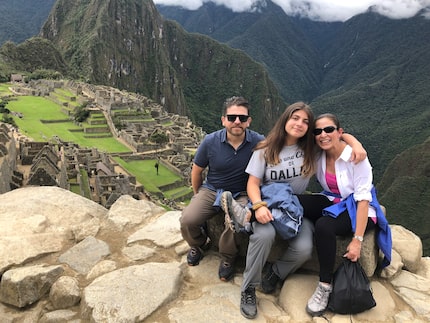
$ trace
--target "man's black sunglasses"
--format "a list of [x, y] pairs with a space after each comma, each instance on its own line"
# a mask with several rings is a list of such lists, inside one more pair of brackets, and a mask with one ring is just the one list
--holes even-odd
[[230, 114], [225, 116], [227, 117], [227, 118], [229, 122], [235, 122], [238, 117], [241, 123], [242, 121], [242, 123], [247, 121], [249, 117], [248, 115], [234, 115]]
[[338, 129], [337, 128], [333, 126], [327, 126], [329, 127], [321, 128], [316, 128], [313, 130], [313, 134], [315, 135], [319, 135], [324, 131], [326, 133], [331, 133]]

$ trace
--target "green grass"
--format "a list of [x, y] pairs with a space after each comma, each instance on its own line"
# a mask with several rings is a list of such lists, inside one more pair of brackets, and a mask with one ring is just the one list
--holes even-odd
[[79, 144], [82, 148], [87, 147], [96, 147], [101, 151], [110, 153], [119, 152], [128, 152], [131, 150], [119, 142], [114, 138], [86, 138], [84, 132], [72, 132], [68, 129], [83, 129], [83, 127], [94, 127], [84, 122], [81, 128], [72, 121], [67, 122], [53, 123], [42, 123], [41, 120], [63, 120], [68, 118], [65, 114], [61, 112], [61, 107], [57, 104], [43, 97], [23, 96], [19, 96], [16, 100], [10, 101], [7, 107], [12, 112], [20, 112], [24, 118], [14, 117], [15, 122], [20, 129], [24, 129], [22, 133], [36, 141], [49, 141], [55, 136], [59, 137], [64, 141], [73, 142]]
[[[66, 120], [70, 118], [63, 112], [65, 108], [50, 100], [42, 97], [26, 96], [17, 96], [14, 100], [10, 101], [7, 106], [10, 111], [21, 113], [23, 117], [13, 116], [14, 119], [21, 132], [30, 138], [35, 141], [48, 141], [53, 140], [56, 135], [63, 140], [75, 143], [82, 147], [95, 147], [99, 150], [109, 153], [122, 152], [130, 152], [129, 148], [123, 145], [114, 138], [86, 138], [83, 131], [74, 132], [70, 130], [82, 130], [85, 128], [95, 128], [106, 127], [106, 124], [98, 125], [90, 125], [84, 121], [80, 126], [71, 121]], [[163, 193], [167, 198], [175, 197], [187, 194], [191, 189], [185, 186], [166, 192], [161, 192], [158, 187], [178, 181], [182, 180], [182, 178], [169, 170], [160, 163], [158, 175], [155, 166], [156, 160], [125, 161], [119, 157], [112, 158], [128, 172], [133, 175], [140, 184], [142, 184], [146, 191], [154, 193]], [[69, 102], [66, 100], [74, 95], [69, 91], [60, 89], [56, 89], [56, 94], [64, 99], [64, 102]], [[0, 94], [10, 94], [8, 88], [11, 84], [0, 83]], [[79, 185], [70, 180], [70, 190], [79, 194], [80, 190]], [[94, 119], [104, 118], [103, 113], [92, 113], [91, 117]], [[41, 120], [62, 120], [61, 122], [49, 123], [42, 123]], [[89, 188], [85, 187], [85, 195], [90, 195]], [[81, 176], [86, 176], [86, 172], [81, 172]], [[101, 133], [94, 133], [95, 137]], [[89, 136], [93, 134], [85, 134]]]
[[0, 96], [3, 96], [12, 94], [12, 93], [9, 89], [9, 87], [12, 85], [9, 83], [0, 83]]
[[75, 96], [71, 91], [66, 89], [60, 88], [56, 88], [55, 91], [55, 93], [57, 93], [62, 96], [64, 97], [68, 97], [70, 98]]
[[175, 182], [176, 181], [181, 180], [181, 177], [173, 173], [168, 169], [164, 167], [160, 162], [159, 167], [159, 175], [157, 175], [155, 167], [154, 167], [156, 160], [125, 161], [119, 157], [114, 157], [114, 159], [118, 164], [136, 177], [136, 180], [144, 186], [145, 190], [152, 192], [161, 192], [158, 188], [160, 186]]
[[83, 192], [85, 197], [89, 199], [91, 199], [90, 186], [89, 188], [88, 181], [88, 174], [84, 169], [80, 169], [80, 173], [82, 180], [82, 181], [80, 182], [85, 183], [88, 185], [83, 185]]
[[78, 106], [80, 104], [76, 101], [71, 101], [72, 97], [76, 97], [76, 95], [74, 94], [69, 90], [61, 88], [57, 88], [49, 95], [56, 97], [58, 101], [65, 103], [68, 103], [69, 106], [73, 107], [73, 108]]
[[186, 195], [192, 191], [192, 188], [190, 187], [180, 187], [167, 191], [163, 192], [166, 197], [168, 198], [172, 198], [174, 199], [180, 196]]
[[80, 195], [81, 191], [80, 190], [80, 185], [75, 183], [71, 183], [73, 184], [70, 184], [70, 191], [76, 194]]

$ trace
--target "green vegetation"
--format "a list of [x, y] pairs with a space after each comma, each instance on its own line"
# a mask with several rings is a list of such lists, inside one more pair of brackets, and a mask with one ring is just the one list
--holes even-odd
[[423, 243], [423, 250], [425, 255], [430, 255], [430, 235], [429, 231], [430, 225], [430, 219], [428, 212], [430, 205], [430, 137], [422, 144], [413, 146], [398, 156], [389, 164], [382, 180], [376, 188], [382, 192], [379, 199], [383, 205], [388, 205], [387, 212], [387, 216], [390, 222], [402, 225], [420, 236]]
[[1, 83], [0, 81], [0, 98], [6, 96], [11, 95], [12, 93], [9, 89], [9, 88], [11, 84], [9, 83]]
[[91, 199], [91, 196], [88, 178], [88, 174], [86, 170], [82, 169], [80, 169], [80, 175], [82, 179], [81, 183], [85, 183], [87, 184], [82, 186], [84, 197]]
[[77, 122], [85, 122], [90, 115], [90, 111], [83, 106], [79, 106], [75, 108], [74, 115], [74, 120]]
[[77, 102], [76, 97], [77, 96], [70, 91], [71, 90], [60, 88], [56, 88], [55, 91], [50, 93], [50, 96], [57, 101], [66, 104], [70, 108], [69, 111], [72, 112], [76, 112], [72, 109], [74, 108], [82, 108], [86, 106], [86, 103], [81, 105]]
[[121, 166], [136, 177], [136, 180], [144, 186], [147, 191], [154, 192], [161, 192], [158, 187], [178, 181], [182, 180], [179, 176], [173, 173], [168, 169], [164, 167], [162, 163], [159, 164], [159, 175], [157, 175], [155, 167], [156, 160], [129, 161], [127, 162], [119, 157], [115, 157], [114, 160]]
[[49, 40], [38, 37], [34, 37], [23, 42], [17, 45], [12, 42], [7, 42], [0, 47], [0, 77], [3, 82], [5, 78], [9, 79], [10, 75], [18, 73], [26, 75], [27, 81], [33, 79], [59, 79], [70, 74], [69, 69], [61, 54]]
[[[75, 109], [67, 109], [64, 105], [60, 105], [47, 98], [30, 96], [17, 96], [0, 103], [0, 106], [11, 111], [5, 115], [14, 122], [21, 132], [36, 141], [45, 141], [56, 140], [57, 137], [64, 141], [76, 143], [81, 147], [95, 147], [101, 151], [112, 153], [131, 152], [128, 148], [111, 136], [107, 138], [91, 138], [84, 132], [84, 128], [104, 128], [106, 124], [90, 125], [91, 121], [104, 119], [103, 113], [92, 111], [87, 121], [77, 122], [72, 121], [76, 117], [72, 112], [80, 114], [86, 111], [82, 106]], [[154, 166], [157, 160], [126, 161], [118, 157], [114, 157], [115, 161], [129, 173], [135, 176], [137, 181], [149, 192], [162, 195], [174, 199], [186, 195], [192, 190], [187, 186], [182, 186], [162, 193], [158, 187], [182, 181], [181, 177], [172, 172], [161, 163], [159, 163], [158, 176]], [[52, 97], [68, 106], [77, 101], [68, 89], [56, 89]], [[158, 132], [153, 134], [153, 140], [159, 145], [164, 144], [167, 140], [166, 134]], [[70, 190], [79, 194], [81, 189], [73, 179], [70, 183]], [[10, 84], [0, 83], [0, 91], [6, 93]], [[90, 187], [82, 187], [85, 197], [90, 198]], [[82, 182], [86, 184], [87, 172], [81, 169], [80, 174], [83, 178]]]
[[[176, 199], [176, 198], [184, 196], [192, 192], [192, 188], [188, 187], [189, 186], [185, 187], [183, 186], [171, 190], [167, 190], [163, 192], [164, 196], [171, 199]], [[186, 200], [184, 202], [185, 204], [189, 204], [187, 203], [190, 201]]]
[[78, 144], [82, 147], [96, 147], [101, 151], [110, 153], [119, 152], [128, 152], [131, 150], [112, 137], [106, 138], [91, 138], [84, 132], [84, 128], [94, 127], [85, 122], [80, 125], [73, 122], [71, 118], [63, 113], [60, 106], [48, 99], [42, 97], [20, 96], [8, 103], [8, 109], [19, 114], [23, 117], [13, 117], [17, 125], [25, 135], [31, 138], [35, 141], [48, 141], [57, 137], [66, 142], [73, 142]]
[[156, 143], [157, 145], [162, 146], [166, 144], [169, 140], [168, 136], [164, 133], [160, 131], [153, 133], [150, 138], [150, 140]]
[[0, 13], [6, 13], [1, 15], [0, 24], [0, 44], [6, 41], [11, 40], [17, 43], [19, 43], [37, 34], [48, 15], [52, 7], [56, 0], [14, 0], [12, 1], [0, 1]]

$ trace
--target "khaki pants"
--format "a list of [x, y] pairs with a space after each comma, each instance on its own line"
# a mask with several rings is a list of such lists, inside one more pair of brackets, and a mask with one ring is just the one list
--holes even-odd
[[[182, 236], [186, 240], [190, 247], [203, 247], [207, 240], [206, 232], [202, 229], [206, 222], [206, 221], [215, 216], [225, 216], [221, 208], [212, 206], [216, 199], [216, 192], [210, 190], [206, 188], [200, 188], [199, 192], [191, 199], [190, 203], [182, 212], [180, 220], [180, 224]], [[235, 238], [236, 234], [226, 226], [219, 240], [219, 244], [218, 248], [223, 260], [233, 263], [239, 251]], [[245, 206], [248, 200], [246, 196], [241, 196], [236, 200]]]

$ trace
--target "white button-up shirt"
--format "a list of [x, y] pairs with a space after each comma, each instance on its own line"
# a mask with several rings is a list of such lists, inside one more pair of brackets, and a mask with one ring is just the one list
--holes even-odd
[[[347, 145], [340, 156], [335, 162], [335, 169], [337, 185], [339, 189], [342, 199], [346, 198], [352, 193], [355, 201], [366, 200], [370, 202], [372, 201], [372, 197], [371, 190], [373, 186], [372, 182], [373, 178], [372, 167], [367, 157], [362, 161], [356, 164], [350, 161], [352, 150], [351, 146]], [[317, 162], [317, 171], [316, 175], [320, 183], [324, 190], [329, 191], [325, 176], [326, 170], [326, 154], [323, 150]], [[373, 207], [369, 207], [369, 217], [375, 217], [375, 211]], [[335, 197], [328, 196], [331, 201]]]

